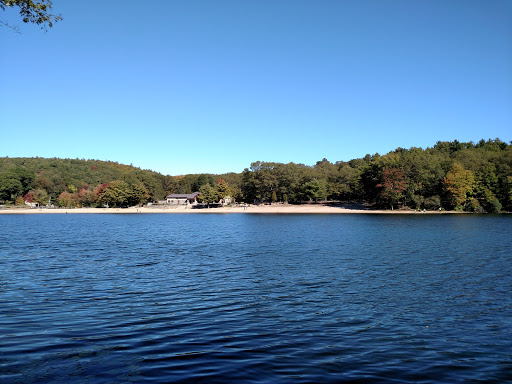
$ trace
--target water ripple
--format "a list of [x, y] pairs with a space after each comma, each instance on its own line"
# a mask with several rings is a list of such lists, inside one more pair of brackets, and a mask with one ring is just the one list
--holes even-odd
[[106, 383], [148, 382], [263, 383], [412, 383], [504, 382], [512, 378], [512, 305], [511, 220], [508, 216], [420, 217], [379, 216], [273, 215], [36, 215], [0, 217], [0, 382], [5, 383]]

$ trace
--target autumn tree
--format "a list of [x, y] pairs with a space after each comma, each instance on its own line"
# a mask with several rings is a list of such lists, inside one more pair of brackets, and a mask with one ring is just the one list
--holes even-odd
[[82, 187], [77, 193], [77, 199], [80, 205], [85, 206], [90, 206], [94, 204], [96, 200], [95, 196], [94, 191], [91, 187]]
[[40, 206], [44, 206], [49, 204], [49, 196], [45, 189], [33, 189], [28, 192], [25, 196], [25, 201], [26, 201], [39, 204]]
[[466, 170], [460, 163], [454, 163], [450, 170], [447, 173], [443, 181], [444, 188], [449, 197], [450, 204], [457, 210], [464, 210], [470, 196], [473, 191], [475, 179], [473, 174], [470, 170]]
[[59, 196], [57, 200], [57, 204], [61, 207], [71, 208], [75, 208], [77, 204], [76, 203], [76, 195], [73, 194], [67, 191], [63, 191]]
[[403, 193], [407, 188], [407, 183], [404, 176], [404, 171], [400, 169], [396, 168], [389, 168], [387, 167], [383, 169], [381, 183], [377, 184], [377, 188], [381, 188], [380, 194], [382, 198], [390, 204], [392, 211], [394, 205], [403, 197]]
[[24, 202], [29, 203], [35, 203], [35, 202], [30, 192], [30, 191], [26, 193], [23, 198], [24, 200]]

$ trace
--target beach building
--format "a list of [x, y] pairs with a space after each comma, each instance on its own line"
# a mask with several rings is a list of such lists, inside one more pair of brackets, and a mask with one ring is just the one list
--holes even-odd
[[195, 193], [187, 194], [172, 194], [167, 196], [166, 198], [166, 202], [167, 204], [176, 205], [193, 205], [197, 204], [197, 197], [199, 194], [199, 192], [193, 192]]
[[223, 206], [231, 204], [235, 201], [234, 200], [231, 196], [226, 196], [226, 197], [220, 200], [219, 203], [220, 204]]

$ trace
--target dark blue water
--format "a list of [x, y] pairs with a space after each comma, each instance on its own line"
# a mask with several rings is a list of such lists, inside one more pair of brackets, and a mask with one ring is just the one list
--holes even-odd
[[504, 383], [512, 379], [512, 216], [452, 215], [448, 216], [350, 215], [202, 215], [198, 214], [80, 215], [0, 215], [0, 383], [121, 383], [138, 382], [161, 383], [344, 383]]

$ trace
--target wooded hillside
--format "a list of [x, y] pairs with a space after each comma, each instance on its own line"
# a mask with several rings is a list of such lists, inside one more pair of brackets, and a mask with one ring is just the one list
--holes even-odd
[[166, 176], [155, 172], [117, 163], [94, 160], [29, 158], [0, 158], [0, 201], [22, 204], [26, 201], [33, 201], [43, 205], [49, 202], [61, 206], [129, 206], [159, 200], [169, 193], [189, 193], [203, 190], [209, 203], [228, 194], [237, 200], [250, 203], [259, 202], [281, 202], [298, 203], [314, 201], [366, 201], [384, 208], [442, 209], [487, 212], [512, 211], [512, 145], [498, 139], [475, 142], [438, 142], [431, 148], [399, 148], [383, 156], [376, 154], [353, 160], [332, 162], [324, 159], [311, 166], [293, 163], [254, 162], [240, 174], [232, 173], [222, 175], [200, 174], [177, 176]]
[[56, 202], [61, 194], [65, 192], [74, 194], [80, 191], [84, 194], [88, 191], [93, 191], [95, 187], [110, 183], [116, 180], [123, 181], [131, 187], [138, 187], [143, 186], [148, 195], [148, 199], [160, 199], [166, 194], [166, 187], [170, 178], [155, 172], [113, 162], [108, 162], [96, 160], [91, 160], [47, 158], [5, 158], [0, 158], [0, 199], [13, 201], [20, 196], [24, 196], [31, 191], [37, 195], [45, 195], [44, 198], [38, 196], [36, 199]]

